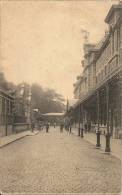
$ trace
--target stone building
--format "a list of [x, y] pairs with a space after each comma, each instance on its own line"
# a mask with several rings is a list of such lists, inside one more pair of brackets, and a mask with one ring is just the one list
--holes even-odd
[[95, 131], [96, 128], [103, 133], [109, 133], [115, 138], [119, 138], [122, 133], [122, 101], [122, 4], [120, 3], [117, 5], [113, 5], [110, 9], [104, 21], [108, 24], [109, 30], [98, 44], [95, 45], [91, 44], [84, 44], [84, 60], [82, 61], [83, 71], [77, 78], [77, 80], [74, 86], [74, 97], [79, 99], [75, 105], [73, 114], [79, 116], [73, 118], [78, 118], [78, 126], [84, 128], [87, 124], [87, 130], [91, 131]]
[[31, 125], [31, 88], [28, 84], [24, 83], [20, 83], [22, 84], [19, 84], [13, 94], [14, 100], [14, 130], [15, 131], [20, 132], [18, 131], [26, 130], [30, 129]]

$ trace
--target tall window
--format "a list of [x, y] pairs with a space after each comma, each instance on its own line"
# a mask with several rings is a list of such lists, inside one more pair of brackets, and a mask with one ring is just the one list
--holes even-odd
[[117, 52], [119, 50], [120, 44], [120, 25], [117, 29]]
[[2, 114], [5, 114], [5, 100], [3, 96], [2, 101]]
[[112, 34], [112, 56], [114, 53], [114, 31]]
[[13, 108], [13, 104], [11, 100], [10, 102], [10, 114], [12, 114]]
[[2, 113], [2, 97], [0, 97], [0, 116]]

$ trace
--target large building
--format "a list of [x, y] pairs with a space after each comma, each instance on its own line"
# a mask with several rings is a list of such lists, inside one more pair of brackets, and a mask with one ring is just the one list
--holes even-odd
[[8, 88], [9, 84], [5, 79], [3, 73], [1, 73], [0, 76], [0, 136], [5, 136], [9, 135], [13, 133], [16, 133], [21, 131], [28, 130], [31, 128], [31, 93], [30, 86], [24, 83], [20, 84], [13, 89]]
[[95, 131], [96, 128], [102, 132], [109, 132], [115, 138], [119, 138], [122, 133], [122, 73], [122, 4], [120, 3], [117, 5], [113, 5], [110, 9], [104, 21], [108, 24], [109, 30], [98, 44], [94, 45], [89, 43], [84, 44], [84, 59], [82, 62], [83, 71], [77, 78], [77, 80], [74, 85], [74, 97], [78, 99], [78, 100], [74, 107], [73, 112], [74, 118], [74, 122], [77, 122], [79, 126], [83, 127], [87, 125], [88, 131]]

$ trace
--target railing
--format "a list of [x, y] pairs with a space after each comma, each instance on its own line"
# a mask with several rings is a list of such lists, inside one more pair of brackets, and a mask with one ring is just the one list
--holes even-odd
[[[101, 80], [100, 78], [98, 82], [96, 85], [95, 89], [99, 88], [101, 86], [106, 82], [112, 78], [121, 68], [120, 64], [119, 66], [118, 63], [118, 54], [115, 54], [108, 62], [105, 66], [103, 70], [102, 69], [101, 74], [102, 76], [100, 76]], [[103, 75], [102, 75], [102, 71], [103, 71]]]

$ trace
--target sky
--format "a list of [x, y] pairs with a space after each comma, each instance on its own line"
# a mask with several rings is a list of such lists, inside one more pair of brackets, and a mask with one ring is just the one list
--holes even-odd
[[76, 80], [76, 77], [82, 73], [82, 68], [81, 61], [83, 58], [83, 47], [84, 41], [82, 32], [82, 29], [89, 31], [89, 42], [96, 43], [103, 37], [107, 26], [104, 21], [105, 18], [112, 4], [117, 4], [119, 1], [109, 0], [97, 0], [87, 1], [79, 0], [81, 1], [71, 0], [64, 1], [58, 0], [49, 1], [35, 0], [0, 0], [1, 15], [0, 44], [0, 64], [8, 81], [11, 81], [17, 84], [24, 81], [30, 83], [37, 83], [44, 87], [54, 89], [66, 98], [73, 99], [73, 84]]

